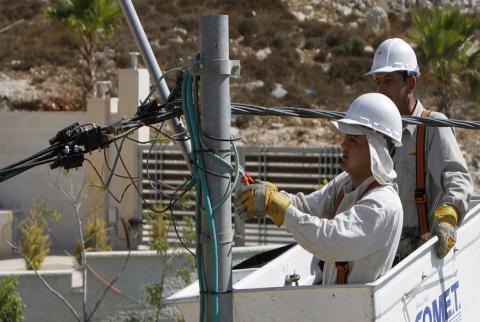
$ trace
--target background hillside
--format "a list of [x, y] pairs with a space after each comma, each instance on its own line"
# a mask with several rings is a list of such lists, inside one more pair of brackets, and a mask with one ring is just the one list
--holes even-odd
[[[415, 3], [428, 6], [453, 3], [471, 14], [477, 10], [476, 1], [354, 1], [248, 0], [203, 1], [197, 0], [135, 0], [134, 4], [162, 70], [189, 65], [192, 57], [198, 50], [198, 17], [207, 14], [228, 14], [230, 23], [230, 58], [241, 60], [241, 78], [231, 80], [232, 101], [252, 103], [267, 106], [293, 106], [343, 111], [353, 99], [361, 94], [375, 89], [372, 79], [363, 75], [369, 70], [374, 49], [384, 38], [395, 37], [406, 38], [411, 28], [411, 10]], [[79, 48], [74, 35], [62, 25], [47, 19], [43, 12], [48, 0], [24, 0], [14, 1], [0, 0], [0, 110], [47, 110], [66, 111], [83, 109], [80, 90]], [[309, 120], [250, 117], [235, 117], [232, 123], [244, 144], [291, 145], [333, 144], [339, 141], [322, 120]], [[137, 50], [125, 21], [122, 17], [114, 38], [106, 43], [96, 56], [98, 79], [112, 81], [111, 94], [116, 95], [116, 69], [129, 66], [128, 52]], [[435, 80], [421, 75], [417, 95], [428, 108], [435, 110], [438, 104], [438, 91]], [[457, 135], [473, 170], [477, 171], [479, 158], [476, 153], [477, 131], [458, 130]], [[477, 105], [467, 90], [454, 105], [451, 118], [478, 119]]]
[[[370, 80], [362, 75], [369, 69], [374, 47], [388, 36], [403, 36], [410, 24], [408, 11], [404, 12], [392, 10], [384, 22], [377, 14], [378, 25], [367, 24], [370, 8], [363, 1], [353, 2], [348, 6], [318, 1], [283, 1], [277, 0], [247, 1], [172, 1], [139, 0], [133, 1], [162, 70], [188, 64], [198, 49], [198, 16], [206, 14], [228, 14], [230, 22], [231, 57], [242, 61], [242, 78], [233, 82], [232, 98], [236, 100], [253, 101], [261, 105], [324, 106], [343, 106], [358, 94], [372, 88]], [[40, 89], [44, 81], [75, 84], [79, 55], [74, 35], [61, 25], [46, 19], [42, 12], [47, 2], [39, 0], [25, 0], [13, 2], [2, 0], [0, 4], [0, 28], [18, 23], [0, 34], [0, 69], [5, 77], [18, 78], [30, 76], [32, 85]], [[104, 51], [97, 56], [101, 78], [108, 79], [115, 73], [111, 69], [126, 67], [128, 63], [128, 51], [137, 51], [126, 22], [122, 19], [115, 38], [104, 45]], [[68, 97], [54, 107], [14, 102], [10, 106], [4, 103], [4, 108], [23, 109], [46, 109], [67, 110], [81, 108], [70, 101], [74, 97]], [[277, 88], [284, 88], [287, 92], [282, 98], [277, 98], [270, 93]], [[377, 33], [371, 32], [372, 28], [379, 29]]]

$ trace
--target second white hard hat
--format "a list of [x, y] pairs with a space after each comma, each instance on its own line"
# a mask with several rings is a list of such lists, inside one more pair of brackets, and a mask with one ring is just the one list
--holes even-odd
[[371, 69], [366, 75], [384, 72], [405, 71], [409, 72], [411, 75], [416, 76], [420, 75], [420, 73], [415, 53], [411, 46], [403, 40], [399, 38], [392, 38], [384, 41], [380, 44], [375, 52]]
[[337, 121], [334, 125], [343, 133], [353, 135], [361, 135], [364, 133], [357, 128], [360, 126], [378, 132], [392, 139], [396, 146], [401, 146], [402, 128], [402, 121], [401, 116], [396, 106], [391, 99], [384, 95], [379, 93], [368, 93], [360, 96], [353, 101], [349, 107], [344, 118]]

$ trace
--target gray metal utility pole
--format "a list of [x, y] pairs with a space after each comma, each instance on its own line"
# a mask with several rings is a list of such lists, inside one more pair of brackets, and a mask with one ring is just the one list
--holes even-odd
[[[127, 21], [143, 60], [145, 62], [151, 78], [155, 85], [162, 75], [161, 70], [157, 62], [137, 14], [131, 0], [119, 0], [119, 2]], [[184, 134], [179, 139], [185, 139], [189, 137], [181, 121], [176, 118], [173, 118], [167, 121], [176, 134]], [[170, 93], [167, 84], [163, 78], [158, 85], [157, 90], [160, 95], [161, 102], [165, 103]], [[179, 143], [182, 149], [184, 157], [189, 168], [191, 171], [191, 165], [190, 161], [191, 149], [190, 143], [187, 141], [180, 140]]]
[[[229, 47], [228, 16], [224, 15], [206, 16], [200, 18], [200, 59], [193, 64], [194, 73], [200, 75], [200, 122], [201, 136], [208, 150], [216, 153], [230, 164], [230, 128], [231, 114], [229, 80], [230, 75], [239, 73], [239, 61], [229, 61]], [[216, 230], [219, 268], [218, 269], [219, 314], [218, 321], [232, 321], [232, 251], [233, 235], [231, 225], [231, 201], [229, 197], [225, 202], [213, 212]], [[228, 168], [208, 154], [204, 153], [205, 166], [207, 170], [207, 183], [210, 195], [212, 206], [218, 205], [230, 187], [229, 172]], [[204, 256], [205, 270], [207, 278], [206, 285], [208, 312], [208, 321], [213, 321], [212, 272], [212, 264], [210, 260], [212, 245], [208, 238], [203, 238], [204, 242], [202, 248]], [[210, 236], [206, 218], [202, 218], [202, 236]]]

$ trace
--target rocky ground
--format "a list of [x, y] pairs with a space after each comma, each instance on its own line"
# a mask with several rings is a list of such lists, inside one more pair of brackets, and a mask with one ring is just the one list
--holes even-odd
[[[162, 70], [167, 70], [180, 65], [187, 66], [198, 47], [198, 16], [203, 14], [222, 13], [230, 15], [231, 59], [240, 59], [242, 65], [241, 78], [231, 80], [232, 101], [251, 103], [266, 106], [293, 106], [331, 110], [345, 110], [350, 102], [361, 93], [375, 90], [372, 81], [362, 75], [369, 69], [374, 49], [383, 39], [394, 36], [406, 37], [410, 26], [410, 10], [415, 5], [439, 5], [445, 1], [373, 1], [367, 0], [345, 1], [302, 0], [222, 1], [176, 0], [167, 1], [139, 0], [134, 3]], [[5, 0], [0, 1], [0, 110], [40, 110], [69, 111], [83, 109], [81, 94], [78, 46], [73, 34], [60, 25], [47, 20], [42, 12], [46, 2], [42, 0], [24, 0], [13, 3]], [[242, 145], [310, 146], [339, 143], [339, 138], [326, 120], [237, 116], [232, 123], [234, 135], [242, 136]], [[128, 52], [137, 50], [126, 24], [122, 19], [115, 38], [108, 42], [97, 56], [97, 80], [111, 80], [111, 95], [116, 95], [116, 69], [129, 66]], [[480, 155], [476, 147], [480, 144], [478, 130], [457, 130], [457, 137], [473, 172], [477, 173], [480, 166]], [[480, 119], [475, 102], [464, 95], [463, 100], [456, 102], [452, 117], [460, 119]], [[417, 93], [427, 107], [435, 110], [438, 99], [431, 80], [422, 76]], [[468, 13], [478, 10], [473, 3], [465, 1], [453, 1]]]

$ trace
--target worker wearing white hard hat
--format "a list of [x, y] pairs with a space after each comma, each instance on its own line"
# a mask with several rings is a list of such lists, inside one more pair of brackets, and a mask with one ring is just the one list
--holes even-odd
[[[464, 159], [455, 138], [454, 131], [450, 128], [423, 127], [408, 125], [402, 129], [403, 146], [399, 148], [393, 158], [398, 176], [396, 180], [404, 211], [404, 226], [399, 251], [399, 259], [404, 258], [423, 242], [433, 235], [438, 236], [439, 242], [435, 245], [438, 257], [444, 257], [454, 245], [456, 241], [456, 228], [467, 211], [473, 188], [472, 181]], [[415, 53], [411, 46], [402, 39], [392, 38], [382, 42], [376, 50], [371, 68], [367, 75], [373, 75], [378, 91], [393, 100], [401, 115], [424, 116], [442, 119], [447, 117], [441, 113], [426, 111], [419, 100], [414, 98], [414, 91], [420, 72]]]
[[391, 155], [396, 146], [401, 146], [401, 117], [393, 102], [382, 94], [370, 93], [358, 97], [350, 106], [344, 118], [334, 122], [334, 126], [344, 135], [342, 165], [344, 171], [320, 190], [307, 195], [300, 193], [294, 195], [279, 191], [273, 183], [258, 181], [251, 185], [242, 184], [238, 191], [234, 206], [242, 219], [268, 216], [279, 226], [285, 226], [299, 244], [323, 261], [323, 284], [372, 282], [385, 273], [391, 268], [400, 238], [403, 217], [401, 204], [394, 181], [396, 176]]

